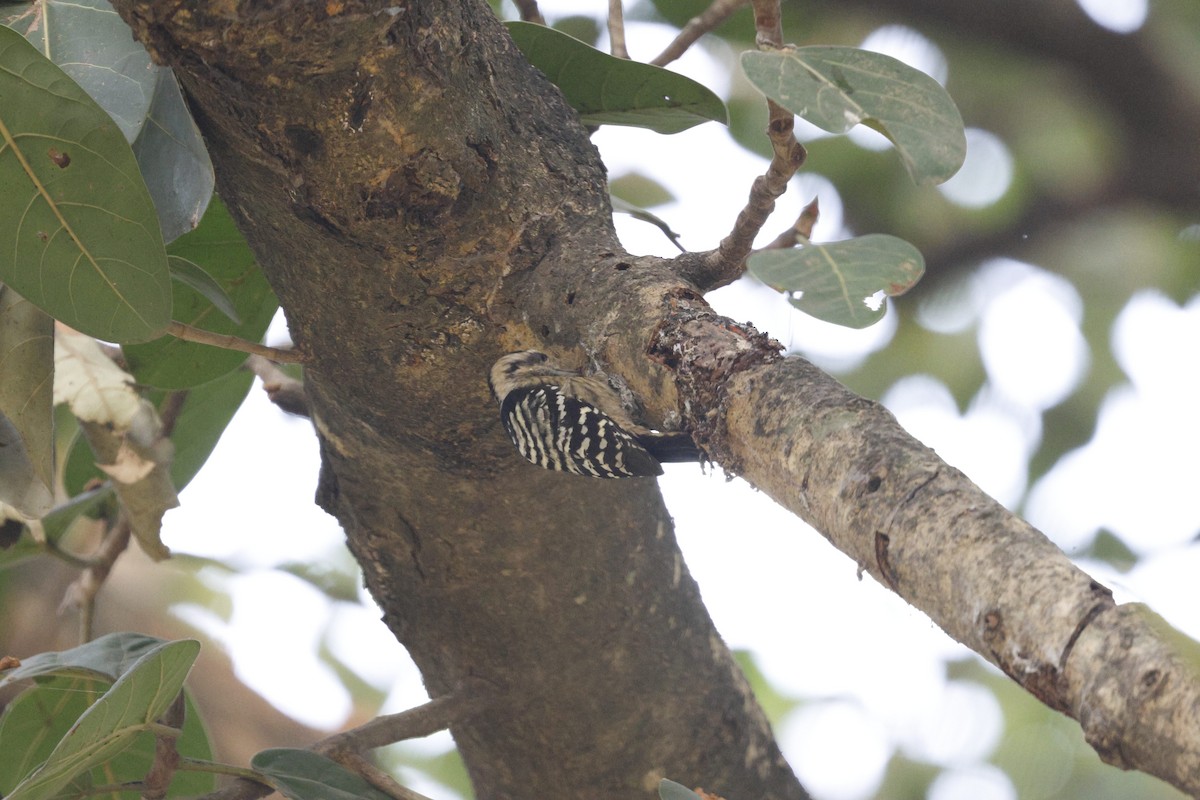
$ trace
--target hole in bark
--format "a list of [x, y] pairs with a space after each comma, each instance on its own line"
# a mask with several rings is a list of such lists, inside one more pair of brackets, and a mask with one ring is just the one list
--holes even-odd
[[318, 132], [304, 125], [289, 125], [284, 128], [284, 133], [289, 142], [298, 153], [303, 156], [309, 156], [320, 151], [323, 147], [323, 140]]

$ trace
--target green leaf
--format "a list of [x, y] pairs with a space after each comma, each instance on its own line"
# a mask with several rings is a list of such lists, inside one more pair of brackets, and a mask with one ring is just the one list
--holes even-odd
[[845, 241], [823, 244], [810, 244], [800, 249], [770, 250], [752, 254], [747, 263], [749, 272], [776, 290], [790, 294], [802, 291], [801, 297], [789, 299], [793, 306], [819, 319], [852, 328], [864, 328], [882, 319], [886, 311], [886, 303], [873, 310], [865, 301], [879, 292], [892, 296], [901, 295], [917, 282], [924, 272], [924, 259], [917, 249], [903, 240], [883, 234], [872, 234]]
[[0, 376], [4, 376], [0, 383], [0, 502], [10, 505], [29, 518], [40, 517], [53, 506], [54, 465], [52, 381], [54, 363], [53, 320], [11, 288], [0, 284]]
[[661, 779], [659, 786], [659, 794], [660, 800], [700, 800], [700, 796], [693, 791], [678, 783], [667, 779]]
[[15, 31], [0, 26], [0, 187], [0, 242], [0, 279], [46, 312], [82, 332], [110, 341], [131, 342], [152, 339], [163, 331], [171, 318], [170, 278], [156, 212], [128, 144], [109, 116], [77, 85]]
[[182, 490], [199, 471], [210, 456], [217, 443], [253, 385], [254, 374], [240, 369], [190, 390], [177, 416], [171, 436], [176, 451], [170, 470], [171, 478], [177, 489]]
[[[6, 757], [0, 760], [0, 793], [8, 793], [30, 772], [45, 760], [87, 708], [109, 688], [110, 682], [95, 679], [56, 677], [43, 680], [23, 691], [5, 709], [0, 721], [0, 750]], [[63, 797], [95, 796], [88, 788], [135, 782], [144, 778], [154, 762], [155, 738], [149, 731], [137, 733], [129, 747], [115, 757], [76, 777], [58, 796]], [[201, 718], [189, 693], [185, 692], [185, 717], [179, 737], [175, 741], [176, 750], [183, 756], [194, 759], [213, 760], [212, 748]], [[199, 796], [215, 789], [216, 776], [211, 773], [180, 770], [173, 776], [169, 791], [171, 797]], [[126, 792], [105, 792], [104, 796], [118, 800], [138, 800], [139, 792], [131, 790]]]
[[[111, 486], [107, 485], [74, 497], [50, 511], [40, 521], [46, 541], [55, 544], [59, 542], [80, 516], [95, 516], [103, 513], [106, 504], [113, 500], [114, 494]], [[32, 537], [27, 526], [23, 526], [21, 537], [11, 546], [0, 549], [0, 569], [9, 567], [25, 559], [45, 552], [44, 546]]]
[[259, 752], [251, 759], [251, 767], [264, 776], [273, 787], [290, 800], [389, 800], [387, 795], [376, 789], [358, 775], [347, 770], [331, 760], [312, 751], [286, 748], [276, 748]]
[[110, 759], [133, 745], [137, 734], [148, 729], [168, 708], [182, 689], [183, 683], [199, 651], [199, 643], [193, 640], [180, 640], [159, 645], [143, 656], [95, 703], [83, 713], [41, 766], [29, 775], [7, 796], [6, 800], [49, 800], [75, 778]]
[[0, 681], [1, 686], [20, 680], [53, 676], [72, 676], [104, 679], [110, 682], [115, 681], [127, 672], [143, 657], [165, 643], [163, 639], [131, 632], [117, 632], [104, 635], [82, 645], [65, 651], [41, 653], [24, 659], [21, 666], [6, 673]]
[[152, 64], [148, 55], [107, 0], [44, 0], [37, 4], [23, 4], [17, 12], [0, 13], [0, 21], [18, 31], [77, 82], [117, 123], [132, 148], [157, 210], [164, 238], [169, 242], [195, 228], [213, 191], [214, 177], [208, 153], [170, 69]]
[[[156, 67], [157, 80], [152, 101], [140, 133], [131, 146], [154, 203], [164, 239], [170, 243], [197, 227], [213, 194], [215, 177], [207, 149], [183, 98], [173, 73], [168, 69]], [[126, 29], [126, 38], [130, 38], [130, 32]]]
[[159, 73], [168, 70], [153, 65], [145, 48], [133, 38], [129, 28], [107, 0], [45, 0], [28, 6], [20, 12], [0, 17], [0, 21], [22, 33], [29, 42], [58, 65], [112, 117], [130, 144], [140, 133], [152, 100]]
[[95, 457], [82, 430], [77, 430], [65, 449], [66, 455], [62, 471], [64, 487], [67, 493], [74, 496], [84, 492], [84, 487], [94, 480], [107, 481], [107, 476], [96, 466]]
[[181, 256], [169, 255], [168, 260], [172, 278], [182, 284], [192, 289], [208, 300], [218, 310], [235, 324], [240, 324], [241, 320], [224, 288], [197, 264]]
[[677, 199], [672, 192], [656, 180], [638, 172], [630, 172], [609, 179], [609, 193], [630, 204], [645, 209], [673, 202]]
[[111, 487], [98, 487], [79, 495], [56, 507], [41, 520], [43, 533], [48, 542], [58, 543], [80, 516], [103, 516], [105, 505], [113, 501], [114, 497]]
[[511, 21], [505, 23], [515, 43], [529, 61], [557, 85], [586, 125], [611, 124], [647, 128], [663, 134], [676, 133], [710, 120], [726, 123], [727, 112], [720, 98], [704, 86], [679, 74], [651, 65], [613, 57], [556, 30], [532, 23]]
[[[173, 242], [168, 249], [169, 254], [196, 263], [226, 293], [241, 323], [235, 323], [220, 313], [211, 300], [182, 285], [177, 285], [174, 291], [175, 319], [221, 334], [230, 334], [252, 341], [260, 341], [278, 307], [278, 303], [244, 238], [235, 226], [224, 204], [215, 195], [199, 227]], [[123, 347], [130, 370], [140, 382], [165, 389], [180, 389], [200, 385], [236, 369], [246, 360], [246, 354], [164, 336], [155, 341]]]
[[938, 184], [948, 179], [961, 167], [967, 147], [961, 115], [946, 90], [931, 77], [889, 56], [850, 47], [813, 46], [762, 52], [746, 51], [740, 59], [747, 78], [767, 97], [824, 130], [834, 133], [844, 133], [860, 122], [876, 130], [893, 142], [907, 171], [917, 184]]
[[7, 796], [29, 773], [42, 764], [83, 713], [108, 687], [109, 683], [91, 678], [59, 676], [26, 689], [7, 705], [0, 720], [0, 751], [6, 755], [0, 759], [0, 794]]

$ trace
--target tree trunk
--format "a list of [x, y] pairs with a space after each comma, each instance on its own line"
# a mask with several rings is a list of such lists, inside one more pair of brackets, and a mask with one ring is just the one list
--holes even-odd
[[[632, 262], [613, 235], [602, 164], [577, 118], [543, 77], [524, 62], [485, 3], [251, 3], [179, 9], [170, 1], [116, 3], [158, 59], [175, 67], [211, 150], [221, 193], [254, 248], [287, 314], [296, 343], [307, 355], [306, 382], [324, 455], [319, 502], [339, 519], [387, 623], [420, 667], [432, 697], [473, 679], [492, 687], [497, 699], [452, 730], [480, 798], [651, 796], [663, 776], [733, 797], [805, 798], [779, 753], [764, 716], [710, 620], [683, 563], [655, 482], [589, 480], [540, 471], [515, 458], [486, 385], [487, 368], [502, 352], [534, 345], [572, 355], [624, 347], [626, 360], [645, 352], [665, 284], [700, 300], [658, 262]], [[609, 306], [609, 272], [622, 277], [623, 301]]]
[[649, 796], [662, 776], [738, 799], [803, 797], [742, 677], [711, 625], [675, 544], [653, 482], [590, 480], [538, 471], [517, 459], [503, 434], [484, 377], [502, 352], [533, 346], [576, 360], [594, 359], [625, 379], [655, 428], [675, 414], [720, 464], [743, 476], [819, 530], [868, 572], [1044, 701], [1081, 721], [1088, 739], [1108, 762], [1143, 769], [1200, 795], [1200, 679], [1141, 608], [1116, 606], [1109, 595], [1044, 538], [903, 432], [885, 409], [853, 395], [800, 359], [780, 359], [772, 340], [717, 316], [665, 260], [629, 256], [613, 235], [602, 166], [578, 121], [554, 88], [524, 62], [484, 3], [229, 2], [182, 10], [177, 0], [120, 0], [115, 4], [156, 56], [177, 69], [212, 151], [220, 191], [255, 250], [308, 360], [307, 383], [324, 457], [319, 502], [339, 519], [389, 625], [413, 656], [435, 697], [469, 681], [490, 687], [495, 699], [452, 728], [480, 798]]

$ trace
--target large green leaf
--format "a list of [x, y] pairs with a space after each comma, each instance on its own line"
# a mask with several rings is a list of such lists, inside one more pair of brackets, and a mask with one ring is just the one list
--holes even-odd
[[285, 748], [276, 748], [259, 752], [251, 759], [251, 767], [268, 779], [269, 783], [290, 800], [388, 800], [388, 796], [372, 786], [361, 777], [327, 758], [311, 751]]
[[[10, 792], [21, 780], [46, 759], [88, 707], [109, 688], [110, 683], [102, 680], [61, 676], [43, 680], [25, 690], [6, 707], [0, 721], [0, 751], [6, 755], [0, 761], [0, 793]], [[144, 778], [154, 762], [156, 741], [150, 732], [144, 731], [137, 734], [128, 748], [86, 773], [76, 776], [58, 797], [97, 796], [88, 789], [96, 786], [126, 783], [134, 784]], [[182, 729], [174, 744], [181, 756], [210, 761], [213, 756], [211, 745], [198, 712], [190, 696], [185, 692], [185, 715]], [[197, 796], [213, 790], [217, 777], [211, 773], [180, 770], [173, 776], [169, 791], [171, 797]], [[127, 792], [106, 791], [103, 796], [115, 800], [136, 800], [141, 792], [131, 790]]]
[[579, 113], [584, 123], [591, 125], [611, 124], [647, 128], [663, 134], [676, 133], [710, 120], [726, 123], [727, 112], [720, 98], [704, 86], [686, 77], [662, 68], [611, 56], [565, 34], [544, 26], [526, 22], [510, 21], [505, 23], [514, 41], [528, 60], [560, 88], [567, 100]]
[[949, 179], [962, 165], [967, 150], [961, 114], [945, 89], [929, 76], [887, 55], [848, 47], [812, 46], [768, 51], [747, 51], [741, 55], [742, 68], [751, 82], [769, 98], [817, 126], [832, 133], [844, 133], [860, 122], [878, 131], [892, 141], [912, 179], [919, 184], [937, 184]]
[[138, 734], [144, 731], [166, 711], [180, 691], [199, 650], [199, 643], [193, 640], [182, 640], [158, 645], [140, 658], [129, 671], [123, 674], [101, 698], [88, 708], [40, 766], [21, 781], [5, 800], [49, 800], [74, 779], [116, 756], [133, 745]]
[[[219, 334], [231, 334], [253, 342], [261, 339], [279, 305], [244, 238], [235, 226], [225, 206], [214, 196], [199, 227], [172, 243], [168, 249], [169, 254], [189, 261], [200, 267], [227, 296], [241, 322], [237, 324], [219, 311], [212, 301], [188, 286], [179, 284], [174, 289], [175, 319]], [[155, 341], [123, 347], [130, 370], [140, 382], [167, 389], [179, 389], [200, 385], [238, 368], [246, 359], [246, 354], [164, 336]]]
[[58, 65], [112, 117], [129, 143], [133, 143], [140, 133], [152, 101], [159, 73], [166, 69], [154, 66], [144, 47], [133, 38], [129, 29], [107, 0], [43, 0], [25, 5], [9, 14], [0, 9], [0, 21], [21, 33], [44, 55]]
[[7, 796], [19, 783], [46, 759], [83, 713], [108, 688], [109, 682], [77, 676], [59, 676], [48, 679], [25, 690], [6, 706], [0, 720], [0, 751], [5, 754], [0, 760], [0, 794]]
[[15, 31], [0, 26], [0, 187], [0, 243], [0, 279], [52, 316], [85, 333], [110, 341], [133, 342], [152, 339], [167, 327], [171, 314], [170, 277], [156, 213], [128, 144], [109, 116], [77, 85]]
[[208, 300], [219, 311], [236, 324], [240, 324], [241, 321], [231, 299], [220, 284], [197, 264], [183, 257], [169, 254], [168, 259], [172, 279], [192, 289]]
[[789, 295], [789, 302], [795, 307], [822, 320], [853, 328], [864, 328], [878, 321], [886, 312], [886, 303], [872, 309], [865, 301], [880, 292], [893, 296], [902, 294], [918, 281], [924, 272], [924, 259], [917, 249], [903, 240], [883, 234], [872, 234], [849, 240], [823, 244], [810, 244], [798, 249], [769, 250], [753, 254], [746, 262], [749, 272], [768, 285]]
[[41, 517], [53, 504], [53, 455], [54, 451], [52, 395], [53, 355], [53, 320], [10, 288], [0, 283], [0, 382], [0, 501], [15, 508], [27, 517]]
[[170, 69], [155, 65], [107, 0], [41, 0], [37, 3], [22, 3], [14, 10], [0, 8], [0, 22], [15, 28], [82, 87], [113, 118], [131, 145], [157, 210], [164, 238], [169, 242], [195, 228], [213, 191], [214, 175], [207, 151]]
[[133, 632], [117, 632], [104, 635], [82, 645], [64, 651], [44, 652], [23, 659], [20, 666], [6, 673], [0, 681], [0, 687], [19, 680], [45, 677], [53, 675], [101, 678], [111, 682], [115, 681], [127, 672], [143, 657], [165, 643], [163, 639]]
[[[215, 177], [207, 149], [183, 98], [174, 75], [168, 68], [155, 67], [157, 78], [153, 98], [140, 134], [132, 144], [132, 148], [155, 205], [164, 239], [170, 243], [198, 226], [213, 193]], [[126, 37], [132, 36], [126, 28]]]

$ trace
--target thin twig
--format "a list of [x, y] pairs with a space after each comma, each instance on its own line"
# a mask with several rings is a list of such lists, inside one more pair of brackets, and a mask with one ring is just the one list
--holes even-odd
[[356, 728], [330, 736], [313, 744], [311, 749], [318, 753], [332, 757], [337, 753], [361, 752], [407, 739], [423, 737], [447, 728], [452, 724], [478, 711], [486, 699], [486, 694], [476, 689], [461, 687], [452, 693], [438, 697], [420, 706], [394, 714], [378, 717]]
[[422, 705], [399, 713], [376, 718], [356, 728], [330, 736], [313, 744], [310, 749], [354, 771], [378, 789], [399, 800], [430, 800], [404, 787], [364, 757], [366, 751], [407, 739], [423, 737], [444, 729], [479, 710], [482, 705], [488, 703], [488, 696], [483, 690], [484, 684], [473, 682], [461, 686], [454, 692], [434, 699]]
[[[766, 172], [753, 182], [747, 203], [736, 219], [733, 229], [720, 243], [716, 250], [679, 256], [674, 261], [678, 273], [706, 291], [731, 283], [743, 273], [745, 261], [753, 248], [753, 241], [774, 209], [776, 199], [784, 193], [790, 180], [806, 159], [806, 151], [793, 135], [794, 115], [789, 111], [768, 98], [769, 119], [767, 133], [773, 152], [773, 157]], [[757, 47], [766, 50], [783, 47], [779, 0], [752, 0], [755, 14]]]
[[[490, 684], [479, 680], [469, 680], [451, 693], [409, 710], [375, 719], [357, 728], [330, 736], [311, 745], [308, 750], [326, 757], [355, 772], [381, 791], [398, 800], [428, 800], [430, 799], [401, 785], [363, 756], [365, 751], [407, 739], [428, 736], [468, 717], [485, 707], [491, 700]], [[254, 771], [184, 758], [178, 765], [179, 770], [200, 770], [240, 775], [239, 779], [217, 791], [203, 796], [198, 800], [256, 800], [269, 794], [274, 790], [256, 777]]]
[[198, 800], [257, 800], [273, 793], [274, 788], [258, 779], [246, 778], [238, 778], [226, 786], [214, 792], [201, 796]]
[[377, 789], [398, 800], [431, 800], [430, 798], [404, 786], [397, 781], [390, 775], [359, 754], [347, 753], [331, 757], [342, 766], [356, 773]]
[[778, 49], [783, 47], [783, 36], [781, 18], [781, 5], [780, 0], [751, 0], [754, 12], [756, 31], [756, 45], [761, 49]]
[[663, 52], [649, 63], [656, 66], [664, 66], [682, 56], [690, 46], [701, 37], [714, 29], [737, 10], [749, 4], [751, 0], [713, 0], [712, 4], [701, 14], [691, 19]]
[[523, 21], [532, 22], [543, 25], [547, 24], [539, 9], [537, 0], [513, 0]]
[[795, 223], [785, 231], [781, 232], [777, 238], [763, 248], [763, 250], [788, 249], [795, 247], [802, 240], [811, 239], [813, 229], [819, 217], [819, 205], [818, 198], [815, 198], [803, 208]]
[[176, 321], [170, 321], [166, 332], [179, 339], [236, 351], [259, 355], [274, 361], [284, 363], [302, 363], [303, 359], [299, 351], [269, 347], [234, 336], [215, 333]]
[[219, 775], [228, 776], [253, 782], [262, 782], [259, 774], [251, 769], [222, 763], [187, 757], [182, 757], [177, 768], [180, 771], [212, 773]]
[[122, 513], [106, 533], [94, 556], [89, 561], [89, 565], [67, 588], [59, 608], [60, 614], [73, 609], [80, 610], [80, 642], [85, 643], [91, 640], [95, 598], [120, 554], [128, 547], [132, 531], [127, 517]]
[[164, 800], [180, 761], [180, 754], [177, 748], [177, 740], [185, 721], [186, 706], [182, 690], [177, 695], [171, 706], [159, 721], [169, 729], [155, 735], [155, 756], [152, 764], [143, 781], [142, 800]]
[[610, 39], [610, 51], [613, 56], [625, 59], [630, 59], [626, 44], [623, 17], [623, 9], [622, 0], [609, 0], [609, 9], [607, 23]]
[[285, 412], [305, 417], [310, 417], [308, 401], [303, 382], [290, 376], [272, 362], [260, 356], [250, 355], [244, 365], [262, 380], [263, 388], [271, 402], [275, 404]]

